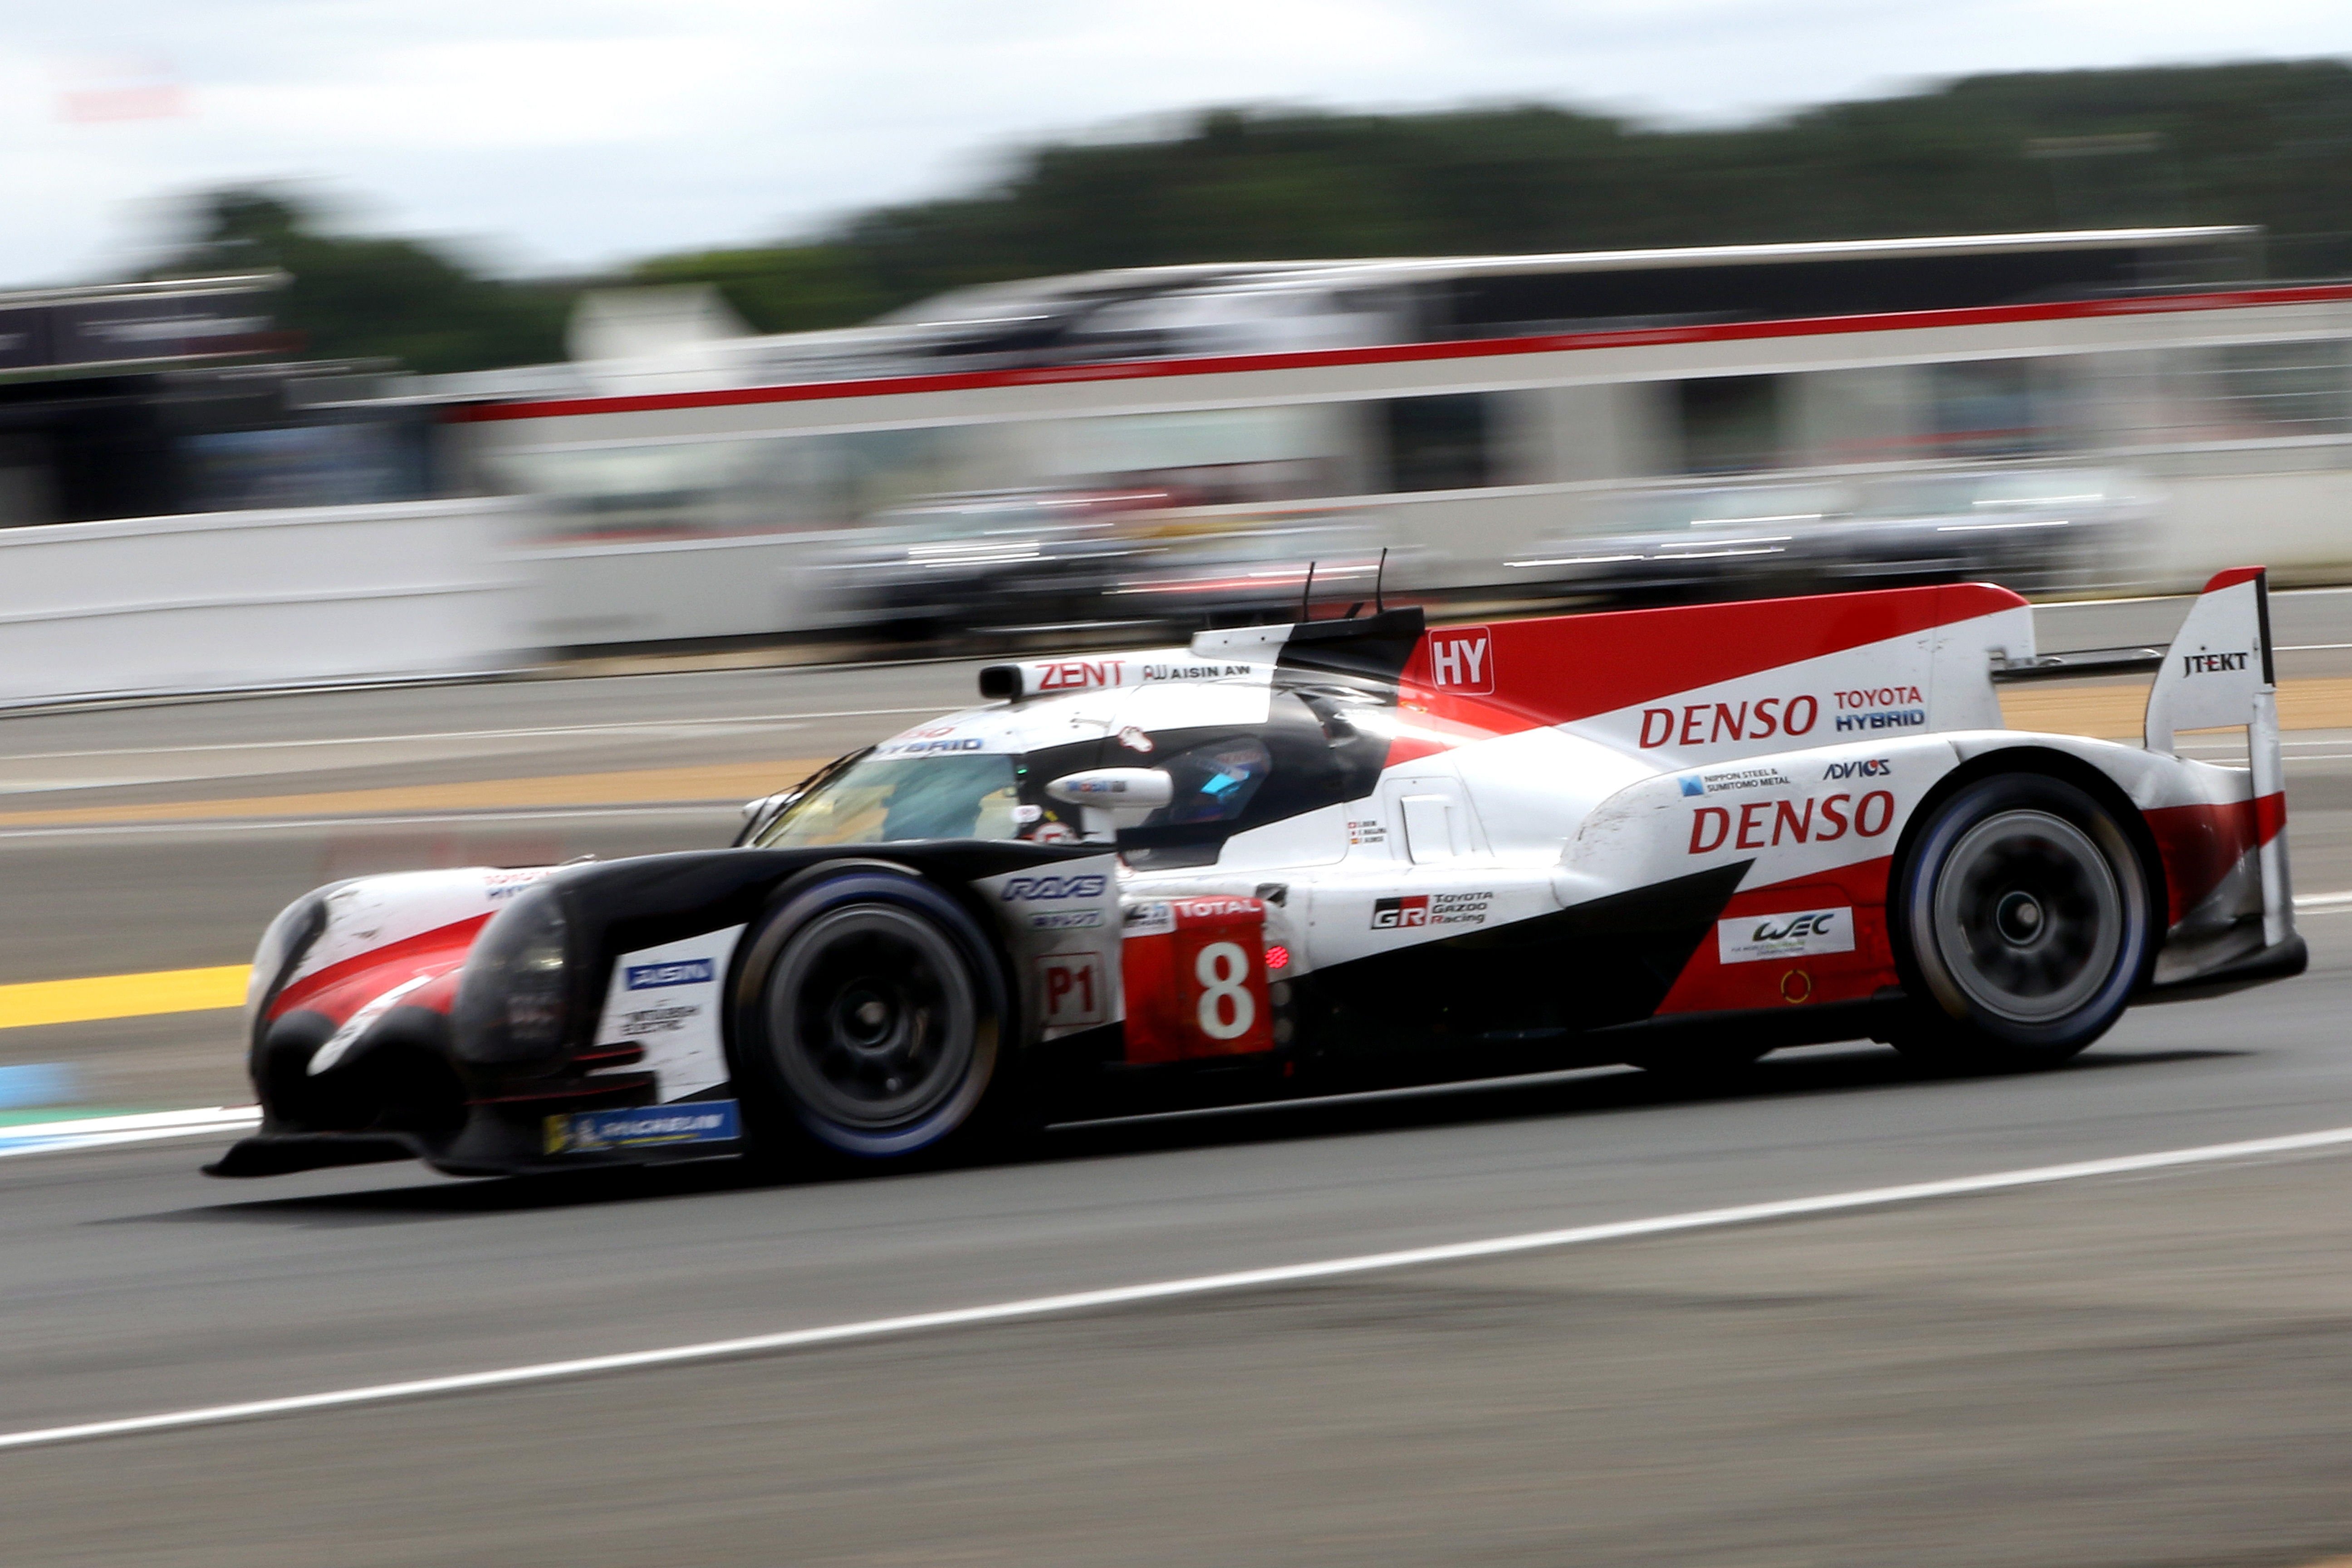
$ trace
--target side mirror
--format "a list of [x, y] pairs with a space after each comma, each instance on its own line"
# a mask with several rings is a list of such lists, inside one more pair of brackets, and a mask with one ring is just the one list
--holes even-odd
[[1139, 826], [1151, 813], [1170, 805], [1173, 798], [1173, 781], [1163, 772], [1145, 768], [1110, 767], [1087, 770], [1062, 776], [1045, 784], [1045, 793], [1051, 801], [1083, 807], [1085, 837], [1090, 840], [1112, 838], [1119, 829]]
[[1173, 799], [1173, 784], [1168, 773], [1150, 768], [1109, 767], [1081, 771], [1055, 779], [1045, 787], [1047, 797], [1061, 804], [1118, 810], [1151, 811], [1166, 807]]

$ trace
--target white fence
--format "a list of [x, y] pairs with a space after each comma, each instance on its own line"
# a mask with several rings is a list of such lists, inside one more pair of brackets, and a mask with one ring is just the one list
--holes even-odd
[[533, 658], [525, 591], [509, 545], [531, 509], [524, 500], [471, 500], [218, 513], [0, 530], [0, 705], [75, 697], [152, 694], [460, 674], [514, 667]]
[[[845, 611], [817, 585], [819, 568], [849, 537], [838, 532], [601, 543], [548, 542], [535, 502], [514, 499], [467, 500], [78, 523], [0, 531], [0, 707], [66, 699], [264, 688], [480, 673], [530, 665], [547, 648], [772, 635], [837, 626]], [[2352, 468], [2316, 465], [2303, 471], [2163, 477], [2153, 483], [2157, 510], [2129, 563], [2144, 592], [2189, 591], [2223, 565], [2266, 563], [2284, 583], [2352, 582]], [[1369, 510], [1373, 520], [1402, 534], [1433, 537], [1439, 546], [1391, 580], [1393, 586], [1467, 587], [1503, 577], [1496, 563], [1576, 507], [1586, 486], [1549, 486], [1412, 498]]]

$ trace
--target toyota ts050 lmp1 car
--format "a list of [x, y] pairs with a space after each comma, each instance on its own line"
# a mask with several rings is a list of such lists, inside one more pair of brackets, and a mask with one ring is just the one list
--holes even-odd
[[[1665, 1069], [1748, 1061], [1779, 1046], [1868, 1037], [1959, 1068], [2025, 1068], [2062, 1060], [2102, 1034], [2131, 999], [2194, 994], [2300, 973], [2306, 956], [2292, 925], [2264, 580], [2253, 568], [2217, 575], [2155, 667], [2144, 747], [2001, 729], [1997, 681], [2123, 666], [2035, 656], [2030, 607], [2005, 589], [1966, 584], [1427, 628], [1417, 608], [1202, 633], [1182, 649], [990, 666], [980, 677], [986, 705], [905, 731], [752, 806], [735, 847], [547, 868], [437, 870], [347, 880], [302, 897], [269, 926], [253, 966], [249, 1062], [266, 1120], [213, 1169], [239, 1175], [415, 1155], [449, 1173], [503, 1173], [747, 1152], [775, 1158], [900, 1160], [1094, 1109], [1278, 1095], [1341, 1084], [1623, 1061]], [[2248, 770], [2176, 756], [2176, 730], [2245, 726]]]

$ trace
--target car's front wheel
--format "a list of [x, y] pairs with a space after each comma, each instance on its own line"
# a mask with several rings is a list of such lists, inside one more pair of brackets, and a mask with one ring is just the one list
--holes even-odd
[[2057, 1063], [2084, 1049], [2113, 1025], [2144, 979], [2151, 954], [2151, 896], [2137, 855], [2114, 816], [2084, 791], [2058, 778], [2024, 773], [1992, 775], [1964, 787], [1938, 808], [1903, 858], [1891, 890], [1889, 925], [1911, 1009], [1894, 1043], [1907, 1053], [1944, 1068], [2011, 1071]]
[[1013, 1093], [1004, 1037], [1009, 1019], [999, 964], [977, 923], [953, 899], [912, 874], [887, 866], [828, 870], [787, 890], [753, 933], [737, 986], [735, 1056], [752, 1136], [761, 1154], [788, 1162], [816, 1156], [902, 1159], [973, 1141], [998, 1123]]

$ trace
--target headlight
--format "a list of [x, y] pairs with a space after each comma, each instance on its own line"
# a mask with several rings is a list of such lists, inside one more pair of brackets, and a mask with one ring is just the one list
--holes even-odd
[[573, 1007], [573, 980], [567, 924], [555, 884], [543, 883], [522, 894], [488, 923], [467, 957], [459, 984], [454, 1016], [457, 1052], [465, 1060], [488, 1064], [521, 1064], [557, 1057], [568, 1042]]
[[267, 927], [257, 947], [250, 970], [246, 1003], [247, 1037], [249, 1040], [259, 1025], [263, 1012], [283, 986], [284, 981], [323, 931], [326, 921], [325, 888], [306, 895], [285, 908]]

